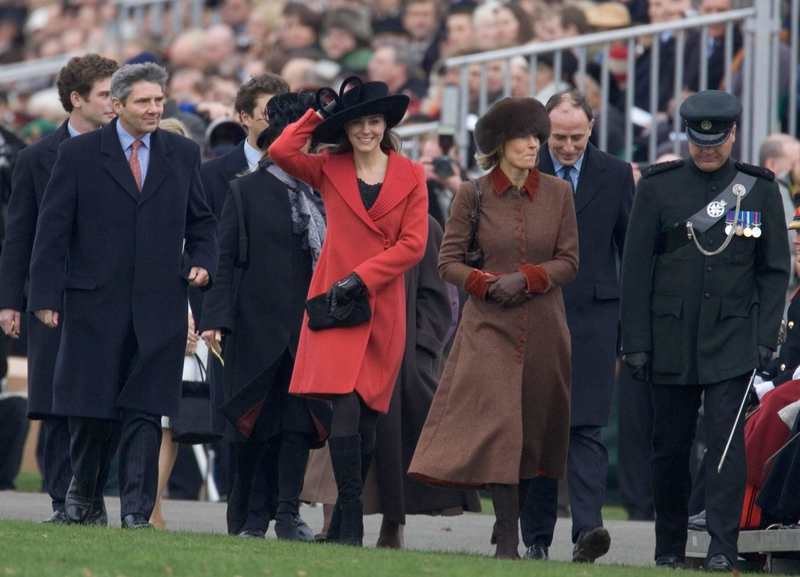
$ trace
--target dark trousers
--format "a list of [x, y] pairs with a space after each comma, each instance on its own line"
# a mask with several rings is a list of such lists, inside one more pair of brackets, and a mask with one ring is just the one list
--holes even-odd
[[623, 505], [631, 520], [653, 520], [654, 514], [651, 467], [652, 455], [653, 410], [652, 391], [649, 384], [634, 380], [624, 362], [620, 368], [618, 381], [619, 415], [619, 448], [618, 473], [620, 492]]
[[27, 402], [25, 398], [14, 396], [0, 400], [0, 490], [11, 490], [15, 488], [14, 481], [19, 472], [29, 425], [27, 418]]
[[270, 520], [275, 517], [278, 503], [278, 467], [280, 443], [278, 436], [270, 444], [252, 440], [241, 443], [233, 443], [234, 465], [233, 479], [228, 501], [228, 532], [234, 534], [247, 530], [258, 530], [266, 533]]
[[119, 451], [119, 474], [121, 517], [137, 512], [149, 519], [155, 503], [158, 483], [158, 461], [161, 438], [161, 417], [133, 410], [122, 410], [122, 420], [99, 419], [79, 417], [69, 417], [69, 424], [72, 442], [70, 451], [73, 475], [82, 486], [104, 487], [115, 452]]
[[653, 385], [654, 420], [652, 469], [654, 502], [656, 515], [656, 556], [671, 554], [684, 558], [687, 536], [688, 505], [692, 484], [690, 469], [690, 456], [696, 431], [699, 406], [704, 395], [707, 445], [705, 501], [707, 514], [707, 527], [712, 540], [706, 558], [722, 553], [735, 563], [738, 550], [737, 545], [740, 520], [746, 484], [746, 468], [744, 434], [744, 417], [740, 418], [721, 473], [716, 472], [742, 401], [750, 375], [744, 375], [739, 377], [711, 385]]
[[68, 487], [72, 477], [72, 470], [70, 462], [70, 434], [68, 417], [50, 416], [42, 420], [41, 434], [44, 438], [42, 464], [43, 486], [51, 498], [53, 511], [64, 511], [64, 502]]
[[[608, 453], [601, 439], [601, 426], [579, 426], [570, 428], [567, 470], [570, 504], [572, 516], [572, 541], [576, 542], [580, 534], [603, 525], [601, 511], [605, 496], [608, 461]], [[523, 540], [527, 547], [535, 543], [551, 546], [557, 516], [558, 498], [558, 481], [549, 477], [539, 476], [533, 480], [526, 504], [520, 517]]]

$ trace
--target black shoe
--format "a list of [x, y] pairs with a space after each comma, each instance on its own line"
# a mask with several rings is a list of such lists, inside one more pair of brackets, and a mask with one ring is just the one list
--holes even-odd
[[316, 540], [313, 532], [298, 514], [284, 513], [278, 512], [275, 517], [275, 531], [279, 540], [299, 541], [310, 542]]
[[692, 531], [705, 532], [707, 531], [706, 511], [705, 510], [694, 516], [690, 516], [688, 520], [688, 530]]
[[590, 531], [580, 534], [573, 551], [573, 562], [578, 563], [593, 563], [598, 558], [604, 555], [609, 551], [611, 540], [608, 531], [603, 527], [598, 527]]
[[82, 484], [73, 476], [65, 498], [65, 515], [69, 523], [83, 524], [90, 515], [94, 498], [95, 489], [94, 485]]
[[92, 509], [91, 513], [83, 523], [87, 525], [108, 526], [108, 521], [107, 512], [105, 506], [103, 498], [93, 501]]
[[535, 543], [528, 547], [523, 557], [526, 559], [541, 560], [545, 561], [549, 560], [549, 550], [548, 546], [536, 543]]
[[705, 570], [711, 572], [727, 572], [729, 573], [734, 571], [734, 564], [723, 554], [715, 554], [706, 563]]
[[133, 530], [144, 529], [156, 529], [153, 525], [149, 523], [148, 518], [139, 513], [133, 513], [124, 516], [121, 523], [122, 529], [129, 529]]
[[243, 538], [265, 538], [265, 532], [257, 529], [246, 529], [240, 532], [239, 532], [237, 536]]
[[659, 568], [682, 570], [685, 570], [685, 565], [684, 560], [676, 555], [668, 554], [657, 557], [656, 562], [656, 567]]
[[68, 524], [69, 522], [66, 516], [65, 511], [61, 510], [56, 510], [58, 511], [54, 511], [50, 517], [40, 522], [42, 524]]

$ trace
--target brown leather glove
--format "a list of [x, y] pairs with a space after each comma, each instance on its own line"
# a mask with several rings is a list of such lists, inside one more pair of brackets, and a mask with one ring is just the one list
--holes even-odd
[[518, 295], [525, 292], [528, 284], [528, 281], [524, 273], [518, 272], [504, 274], [487, 280], [489, 286], [488, 291], [489, 298], [498, 302], [499, 304], [504, 305]]

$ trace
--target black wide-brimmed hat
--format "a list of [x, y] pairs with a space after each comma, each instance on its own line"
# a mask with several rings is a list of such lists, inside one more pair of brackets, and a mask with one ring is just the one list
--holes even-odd
[[726, 92], [717, 90], [706, 90], [691, 95], [682, 104], [680, 108], [680, 115], [686, 122], [686, 132], [688, 141], [700, 147], [714, 147], [726, 142], [736, 122], [742, 113], [742, 105], [739, 99], [735, 96]]
[[[333, 144], [338, 142], [344, 130], [344, 126], [348, 121], [365, 116], [377, 114], [383, 114], [387, 129], [393, 128], [402, 121], [410, 101], [409, 97], [405, 95], [389, 95], [388, 84], [381, 82], [369, 82], [363, 83], [360, 78], [354, 76], [346, 79], [343, 83], [338, 96], [332, 88], [326, 87], [319, 89], [316, 94], [316, 102], [318, 107], [326, 117], [313, 131], [312, 137], [319, 142]], [[333, 112], [324, 109], [325, 105], [323, 99], [326, 95], [330, 95], [336, 103]]]
[[283, 93], [273, 96], [268, 102], [265, 115], [270, 125], [258, 135], [257, 146], [262, 149], [269, 145], [274, 139], [278, 137], [287, 126], [299, 120], [308, 109], [312, 108], [316, 111], [314, 93], [310, 91], [302, 91], [294, 93]]

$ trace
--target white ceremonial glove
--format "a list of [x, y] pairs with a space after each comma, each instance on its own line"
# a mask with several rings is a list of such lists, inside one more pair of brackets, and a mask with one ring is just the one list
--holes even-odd
[[754, 384], [754, 389], [758, 397], [759, 401], [761, 401], [762, 397], [767, 393], [775, 388], [774, 384], [770, 381]]

